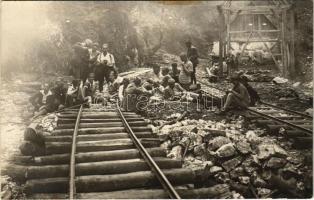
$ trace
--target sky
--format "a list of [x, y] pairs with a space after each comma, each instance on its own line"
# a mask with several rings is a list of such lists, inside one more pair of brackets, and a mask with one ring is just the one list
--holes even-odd
[[22, 2], [11, 1], [9, 2], [1, 2], [1, 61], [4, 62], [8, 59], [14, 55], [27, 51], [28, 47], [38, 39], [38, 38], [43, 36], [42, 27], [46, 26], [49, 22], [46, 14], [47, 10], [47, 6], [50, 2], [30, 2], [32, 1]]

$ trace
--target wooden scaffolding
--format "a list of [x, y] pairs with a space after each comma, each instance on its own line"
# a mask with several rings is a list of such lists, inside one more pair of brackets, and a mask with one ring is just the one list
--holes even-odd
[[292, 77], [295, 73], [295, 57], [294, 53], [295, 49], [294, 32], [295, 27], [294, 6], [286, 2], [282, 3], [262, 5], [253, 5], [252, 1], [249, 5], [240, 5], [242, 6], [232, 5], [230, 0], [229, 3], [217, 6], [219, 14], [220, 33], [219, 42], [219, 63], [221, 70], [223, 61], [227, 54], [232, 48], [231, 43], [236, 42], [242, 44], [240, 56], [241, 57], [248, 44], [254, 42], [262, 43], [272, 58], [276, 66], [281, 72], [283, 77]]

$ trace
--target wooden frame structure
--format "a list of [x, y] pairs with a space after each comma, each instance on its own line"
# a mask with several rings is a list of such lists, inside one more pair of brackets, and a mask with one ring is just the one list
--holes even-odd
[[[232, 6], [230, 1], [228, 5], [221, 5], [217, 6], [219, 17], [220, 30], [219, 39], [219, 64], [222, 68], [223, 59], [232, 48], [231, 43], [235, 42], [243, 44], [240, 55], [241, 56], [249, 43], [255, 42], [259, 43], [263, 43], [264, 47], [271, 56], [273, 61], [284, 77], [292, 77], [295, 73], [295, 57], [294, 53], [295, 49], [294, 32], [295, 21], [293, 5], [292, 4], [262, 5]], [[240, 21], [245, 21], [245, 26], [238, 26], [236, 31], [233, 24]], [[272, 50], [277, 46], [277, 54]], [[247, 23], [246, 19], [248, 18], [253, 22]], [[270, 26], [265, 29], [262, 25]], [[262, 23], [262, 20], [266, 21], [268, 23]]]

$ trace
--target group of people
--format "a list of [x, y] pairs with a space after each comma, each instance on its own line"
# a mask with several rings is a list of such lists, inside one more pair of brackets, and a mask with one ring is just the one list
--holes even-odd
[[[123, 109], [127, 111], [138, 111], [140, 105], [144, 106], [150, 101], [156, 99], [173, 100], [188, 99], [192, 100], [199, 97], [198, 93], [200, 86], [196, 80], [196, 71], [198, 63], [198, 54], [197, 50], [190, 41], [186, 42], [187, 52], [180, 54], [180, 62], [171, 64], [171, 66], [166, 66], [162, 68], [156, 63], [150, 64], [153, 70], [147, 74], [142, 78], [137, 77], [132, 80], [120, 77], [117, 70], [114, 56], [108, 50], [108, 44], [103, 44], [100, 49], [98, 44], [88, 39], [83, 42], [74, 45], [74, 56], [72, 60], [72, 71], [74, 78], [70, 84], [66, 85], [59, 80], [52, 87], [45, 83], [39, 92], [30, 98], [30, 101], [36, 110], [35, 117], [46, 113], [55, 111], [61, 108], [74, 106], [79, 104], [90, 105], [92, 102], [105, 104], [112, 99], [119, 101]], [[224, 112], [231, 108], [233, 104], [243, 107], [247, 107], [250, 103], [252, 99], [249, 93], [254, 91], [243, 78], [233, 77], [229, 80], [234, 84], [234, 88], [229, 92], [226, 98], [226, 103], [222, 110]], [[106, 95], [104, 92], [104, 84], [106, 87]]]
[[90, 73], [94, 73], [95, 79], [99, 84], [99, 89], [101, 93], [103, 90], [104, 80], [109, 83], [109, 76], [111, 71], [117, 73], [114, 55], [110, 53], [108, 48], [108, 44], [103, 44], [100, 49], [98, 43], [94, 43], [90, 40], [86, 38], [85, 42], [75, 44], [73, 48], [74, 50], [74, 56], [72, 60], [72, 73], [76, 79], [81, 79], [84, 84]]

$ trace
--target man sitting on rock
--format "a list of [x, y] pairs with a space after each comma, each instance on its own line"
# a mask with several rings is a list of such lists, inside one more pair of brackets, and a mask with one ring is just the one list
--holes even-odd
[[143, 107], [144, 109], [146, 105], [147, 106], [149, 99], [147, 96], [150, 96], [151, 94], [144, 90], [142, 86], [142, 82], [140, 78], [136, 77], [133, 81], [133, 82], [129, 84], [125, 92], [125, 96], [123, 99], [123, 107], [124, 111], [128, 111], [137, 112], [142, 111]]
[[179, 100], [181, 97], [184, 91], [185, 92], [187, 91], [183, 88], [177, 83], [176, 83], [174, 79], [169, 79], [168, 82], [168, 86], [165, 88], [164, 93], [164, 98], [167, 100]]
[[255, 89], [248, 83], [249, 81], [249, 79], [245, 76], [242, 74], [240, 74], [240, 81], [246, 88], [250, 96], [250, 106], [255, 106], [256, 103], [260, 102], [260, 97]]
[[240, 81], [240, 78], [237, 76], [232, 76], [230, 79], [231, 83], [233, 84], [233, 88], [227, 92], [227, 96], [226, 101], [223, 108], [221, 110], [220, 114], [222, 114], [230, 110], [235, 108], [246, 109], [250, 104], [250, 96], [247, 89], [246, 88]]
[[78, 80], [73, 80], [71, 84], [68, 88], [67, 94], [66, 97], [66, 107], [70, 107], [79, 103], [78, 99], [79, 91], [79, 85], [80, 81]]
[[35, 119], [36, 118], [39, 116], [44, 115], [48, 113], [53, 112], [61, 108], [62, 105], [60, 100], [57, 94], [57, 89], [55, 88], [53, 88], [49, 91], [51, 91], [51, 94], [46, 97], [46, 104], [41, 107], [40, 107], [38, 112], [35, 112], [35, 114], [31, 120]]
[[162, 76], [160, 67], [159, 65], [154, 63], [153, 65], [152, 63], [153, 71], [148, 73], [146, 77], [149, 78], [150, 78], [155, 82], [161, 82], [163, 76]]
[[37, 111], [38, 111], [40, 107], [41, 107], [46, 104], [47, 95], [48, 96], [52, 94], [50, 90], [49, 89], [49, 84], [46, 83], [41, 86], [42, 89], [34, 95], [29, 99], [30, 103], [34, 106], [36, 112]]

